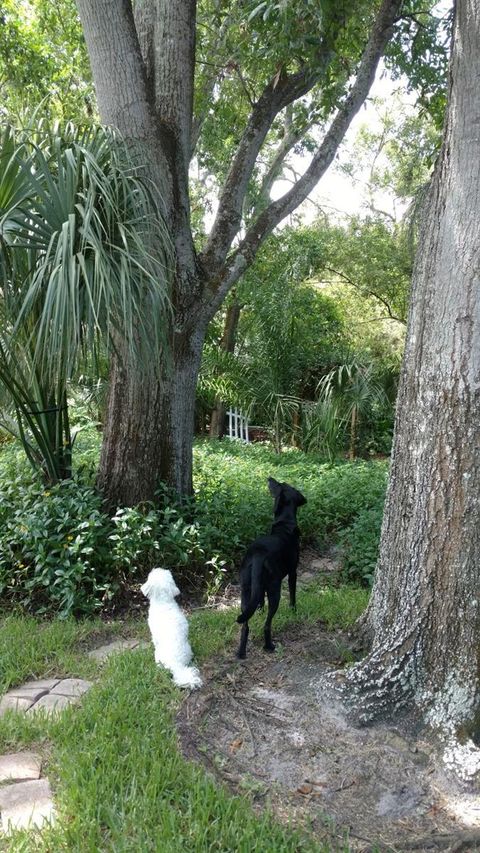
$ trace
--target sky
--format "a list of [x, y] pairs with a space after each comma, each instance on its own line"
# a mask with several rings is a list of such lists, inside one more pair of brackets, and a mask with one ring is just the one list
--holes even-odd
[[[341, 218], [361, 212], [365, 199], [365, 187], [368, 177], [367, 169], [354, 180], [339, 169], [341, 164], [355, 159], [355, 141], [360, 128], [365, 124], [370, 130], [381, 127], [380, 115], [382, 108], [375, 100], [387, 100], [390, 104], [394, 103], [393, 97], [397, 92], [397, 110], [404, 112], [412, 108], [414, 96], [408, 95], [399, 82], [391, 79], [381, 65], [368, 98], [354, 118], [336, 158], [309, 198], [296, 213], [306, 223], [313, 221], [318, 215], [318, 205], [330, 216]], [[400, 213], [394, 206], [394, 200], [389, 193], [381, 193], [376, 196], [377, 205], [393, 215]], [[272, 190], [272, 198], [278, 198], [292, 186], [286, 181], [277, 181]], [[304, 172], [309, 163], [309, 156], [299, 157], [293, 159], [294, 168], [300, 174]]]

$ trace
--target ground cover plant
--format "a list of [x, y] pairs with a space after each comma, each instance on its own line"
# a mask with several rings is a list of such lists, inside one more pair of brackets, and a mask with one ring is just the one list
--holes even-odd
[[[2, 445], [0, 452], [0, 599], [5, 606], [15, 602], [36, 613], [83, 614], [99, 611], [122, 591], [141, 581], [152, 566], [162, 565], [209, 594], [216, 593], [235, 570], [246, 544], [271, 524], [272, 503], [266, 484], [268, 475], [297, 486], [309, 500], [299, 516], [303, 543], [310, 543], [323, 552], [342, 537], [342, 556], [350, 578], [368, 584], [375, 558], [386, 482], [386, 462], [330, 463], [292, 448], [279, 455], [264, 445], [241, 446], [233, 442], [197, 442], [195, 453], [195, 499], [178, 499], [171, 491], [159, 489], [157, 505], [146, 503], [134, 508], [119, 508], [112, 516], [106, 513], [92, 481], [99, 436], [94, 429], [78, 435], [77, 469], [72, 480], [46, 488], [38, 475], [31, 471], [14, 442]], [[366, 512], [369, 524], [359, 536], [361, 517]]]
[[[43, 754], [44, 770], [52, 783], [58, 815], [57, 826], [35, 838], [19, 831], [9, 842], [9, 851], [65, 849], [83, 851], [183, 850], [195, 853], [205, 850], [220, 851], [307, 851], [327, 853], [331, 848], [300, 828], [296, 830], [279, 825], [262, 799], [262, 811], [254, 810], [255, 788], [239, 796], [231, 796], [225, 788], [217, 786], [201, 767], [186, 761], [179, 751], [174, 719], [183, 695], [174, 687], [168, 674], [155, 667], [151, 649], [114, 656], [99, 673], [98, 665], [84, 655], [87, 647], [105, 640], [109, 631], [144, 631], [144, 624], [103, 629], [97, 620], [78, 622], [72, 620], [50, 623], [19, 615], [0, 622], [0, 653], [8, 652], [8, 671], [0, 677], [0, 692], [28, 677], [61, 674], [98, 678], [98, 683], [83, 699], [81, 707], [68, 709], [58, 718], [31, 717], [9, 713], [0, 719], [0, 754], [28, 746]], [[293, 623], [323, 621], [331, 627], [350, 625], [366, 605], [367, 592], [349, 587], [327, 590], [314, 583], [303, 590], [298, 614], [291, 613], [283, 599], [278, 616], [278, 630]], [[191, 640], [197, 660], [201, 663], [214, 656], [233, 650], [237, 630], [232, 609], [220, 611], [198, 610], [191, 616]], [[260, 618], [251, 621], [260, 632]]]

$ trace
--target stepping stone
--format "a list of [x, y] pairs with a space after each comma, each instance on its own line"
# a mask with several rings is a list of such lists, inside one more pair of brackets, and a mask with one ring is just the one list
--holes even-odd
[[26, 696], [13, 696], [7, 693], [0, 700], [0, 717], [10, 710], [17, 711], [27, 711], [33, 704], [34, 699]]
[[112, 654], [128, 650], [144, 648], [149, 644], [137, 639], [129, 639], [125, 640], [118, 640], [92, 650], [88, 654], [89, 657], [99, 662], [103, 662]]
[[46, 691], [50, 690], [57, 685], [60, 680], [59, 678], [51, 678], [53, 679], [31, 680], [21, 685], [21, 689], [42, 689]]
[[27, 687], [23, 684], [22, 686], [14, 688], [5, 695], [16, 698], [21, 698], [30, 699], [33, 703], [37, 701], [40, 697], [48, 693], [48, 688], [39, 688]]
[[69, 678], [60, 680], [56, 686], [50, 691], [49, 696], [55, 696], [60, 695], [66, 697], [76, 698], [84, 694], [93, 686], [92, 682], [81, 679]]
[[54, 809], [50, 786], [47, 779], [39, 779], [37, 780], [17, 783], [0, 788], [0, 804], [1, 826], [3, 832], [8, 833], [15, 829], [42, 827], [47, 821], [52, 822], [54, 818]]
[[77, 696], [64, 696], [64, 695], [48, 693], [43, 696], [27, 710], [27, 714], [32, 714], [38, 711], [43, 711], [48, 714], [56, 714], [63, 710], [70, 705], [77, 704], [79, 697]]
[[23, 752], [0, 756], [0, 783], [10, 781], [8, 782], [27, 780], [35, 780], [40, 778], [41, 766], [41, 758], [33, 752]]

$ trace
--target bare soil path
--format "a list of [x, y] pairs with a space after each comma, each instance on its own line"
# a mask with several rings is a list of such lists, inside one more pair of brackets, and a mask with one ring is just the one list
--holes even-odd
[[[258, 637], [250, 645], [247, 661], [237, 662], [233, 655], [202, 670], [206, 682], [202, 690], [187, 697], [179, 716], [179, 731], [184, 754], [205, 764], [213, 774], [235, 790], [250, 788], [260, 809], [268, 799], [280, 818], [309, 826], [321, 840], [327, 840], [333, 850], [342, 849], [347, 835], [351, 851], [443, 850], [448, 851], [480, 851], [480, 798], [454, 787], [436, 763], [435, 744], [423, 733], [415, 731], [414, 721], [405, 719], [395, 727], [384, 725], [358, 729], [349, 724], [342, 713], [324, 698], [319, 684], [322, 673], [344, 664], [350, 640], [344, 632], [327, 632], [322, 624], [311, 626], [294, 626], [275, 636], [282, 644], [273, 656], [262, 651]], [[305, 574], [310, 577], [317, 571], [332, 571], [324, 560], [302, 563]]]

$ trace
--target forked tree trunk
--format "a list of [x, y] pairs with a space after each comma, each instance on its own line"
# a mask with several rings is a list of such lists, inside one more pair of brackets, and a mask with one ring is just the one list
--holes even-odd
[[[345, 700], [361, 722], [392, 714], [414, 703], [429, 723], [450, 737], [448, 758], [462, 777], [474, 776], [480, 768], [479, 753], [466, 735], [478, 733], [480, 686], [480, 295], [480, 7], [477, 0], [457, 0], [448, 113], [443, 146], [430, 193], [415, 269], [406, 347], [398, 398], [393, 456], [374, 589], [363, 625], [373, 639], [369, 656], [347, 672], [342, 689]], [[463, 733], [463, 746], [455, 739]]]
[[[346, 89], [335, 114], [304, 175], [285, 194], [262, 210], [240, 238], [244, 201], [260, 153], [276, 117], [328, 75], [331, 51], [326, 48], [332, 34], [322, 32], [323, 17], [319, 20], [318, 53], [312, 62], [290, 72], [275, 73], [253, 104], [220, 192], [215, 220], [202, 251], [197, 256], [191, 228], [188, 178], [192, 141], [192, 124], [197, 0], [144, 0], [133, 4], [128, 0], [76, 0], [86, 39], [102, 122], [116, 127], [132, 147], [147, 175], [162, 195], [162, 214], [169, 230], [176, 264], [172, 291], [175, 337], [172, 347], [172, 370], [156, 386], [153, 376], [140, 376], [114, 360], [99, 479], [99, 484], [109, 504], [130, 504], [151, 499], [159, 476], [182, 492], [191, 491], [191, 443], [193, 436], [194, 393], [206, 323], [254, 259], [259, 248], [273, 229], [302, 203], [327, 170], [352, 121], [368, 94], [379, 62], [401, 12], [402, 0], [381, 0], [352, 83]], [[344, 25], [342, 15], [335, 24], [335, 38], [340, 35]]]

